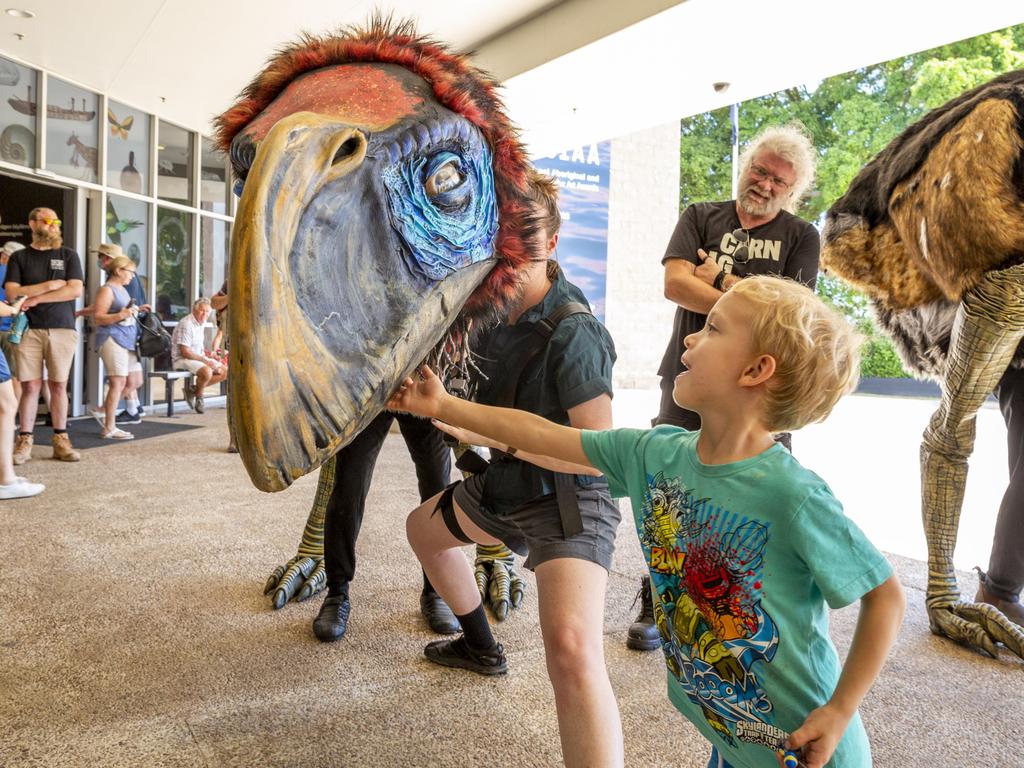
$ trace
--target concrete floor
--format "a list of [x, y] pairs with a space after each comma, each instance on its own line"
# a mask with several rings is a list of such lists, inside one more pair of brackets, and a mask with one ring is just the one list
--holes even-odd
[[[360, 559], [349, 634], [337, 644], [318, 644], [310, 630], [320, 597], [273, 612], [261, 589], [273, 567], [293, 555], [315, 490], [315, 474], [274, 496], [251, 487], [237, 456], [227, 454], [223, 409], [182, 419], [204, 429], [86, 451], [78, 465], [49, 461], [47, 446], [20, 473], [48, 485], [42, 497], [0, 504], [0, 766], [550, 766], [560, 761], [555, 712], [545, 670], [532, 575], [525, 606], [495, 630], [510, 656], [510, 674], [491, 680], [430, 665], [420, 657], [423, 645], [432, 638], [418, 615], [419, 570], [404, 538], [402, 519], [417, 501], [411, 465], [400, 437], [390, 436], [382, 452], [358, 549]], [[1024, 729], [1023, 663], [1005, 653], [994, 662], [929, 634], [923, 604], [925, 568], [918, 558], [890, 555], [908, 593], [908, 614], [894, 653], [862, 708], [878, 766], [1023, 765], [1018, 736]], [[627, 766], [704, 767], [708, 747], [667, 702], [661, 654], [631, 652], [623, 646], [642, 563], [626, 511], [606, 600], [606, 656], [624, 722]], [[831, 484], [869, 535], [875, 517], [909, 519], [907, 531], [918, 523], [912, 479], [889, 473], [888, 451], [909, 452], [914, 465], [919, 432], [894, 422], [876, 398], [848, 398], [830, 422], [797, 435], [796, 451]], [[648, 417], [649, 394], [625, 394], [617, 399], [616, 423], [626, 425]], [[857, 614], [852, 606], [833, 614], [833, 637], [845, 653]], [[984, 480], [999, 491], [999, 468], [997, 458]], [[991, 538], [991, 524], [972, 517], [970, 527]], [[865, 511], [860, 493], [889, 502]], [[898, 417], [929, 408], [896, 403]], [[874, 454], [860, 444], [864, 423], [879, 427], [865, 437]], [[862, 489], [848, 498], [838, 489], [848, 482]], [[972, 594], [976, 583], [964, 573], [964, 589]]]

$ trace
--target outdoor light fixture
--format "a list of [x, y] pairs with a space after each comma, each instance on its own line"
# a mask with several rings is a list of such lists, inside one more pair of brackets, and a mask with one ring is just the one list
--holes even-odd
[[29, 19], [34, 18], [35, 14], [30, 11], [18, 8], [6, 8], [6, 14], [13, 17], [25, 19]]

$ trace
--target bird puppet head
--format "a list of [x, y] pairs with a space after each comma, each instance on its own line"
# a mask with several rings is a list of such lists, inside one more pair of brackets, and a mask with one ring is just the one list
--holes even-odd
[[321, 36], [306, 35], [274, 56], [229, 109], [216, 119], [219, 146], [231, 157], [240, 198], [232, 236], [229, 281], [232, 369], [229, 379], [230, 415], [244, 463], [254, 484], [262, 490], [281, 490], [334, 454], [376, 417], [396, 385], [426, 359], [443, 364], [465, 360], [468, 329], [500, 316], [517, 294], [522, 266], [533, 257], [542, 225], [528, 194], [530, 163], [499, 98], [492, 78], [440, 43], [417, 35], [411, 24], [375, 18], [366, 26]]

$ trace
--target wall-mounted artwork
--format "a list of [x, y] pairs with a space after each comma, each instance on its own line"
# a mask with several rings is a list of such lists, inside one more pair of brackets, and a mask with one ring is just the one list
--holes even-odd
[[125, 191], [140, 194], [146, 194], [150, 191], [149, 178], [150, 156], [149, 149], [150, 127], [150, 115], [110, 99], [108, 102], [107, 121], [110, 131], [106, 152], [107, 184]]
[[37, 134], [36, 104], [31, 98], [38, 93], [36, 88], [38, 73], [13, 61], [0, 57], [0, 161], [27, 167], [35, 167], [37, 163], [35, 154]]
[[47, 111], [45, 168], [57, 174], [89, 182], [98, 182], [97, 148], [99, 139], [99, 121], [95, 107], [100, 101], [99, 95], [51, 76], [47, 83]]
[[128, 133], [131, 129], [134, 123], [134, 115], [129, 114], [123, 120], [119, 120], [112, 109], [108, 108], [107, 115], [110, 126], [111, 133], [111, 137], [126, 140], [128, 139]]

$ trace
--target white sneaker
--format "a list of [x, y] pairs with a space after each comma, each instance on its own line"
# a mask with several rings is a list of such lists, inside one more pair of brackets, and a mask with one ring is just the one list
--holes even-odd
[[39, 494], [46, 488], [43, 484], [27, 482], [24, 478], [19, 477], [13, 483], [5, 484], [0, 484], [0, 500], [7, 499], [28, 498]]

